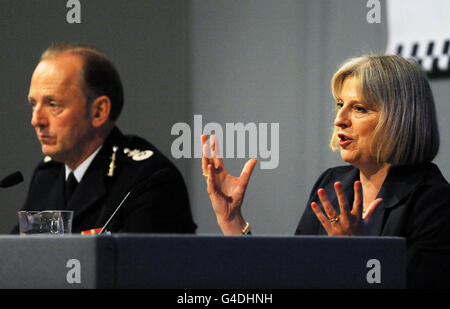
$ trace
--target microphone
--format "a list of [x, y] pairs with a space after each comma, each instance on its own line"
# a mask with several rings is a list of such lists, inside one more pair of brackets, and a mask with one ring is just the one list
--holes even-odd
[[0, 181], [0, 187], [5, 188], [13, 186], [23, 181], [23, 176], [20, 171], [16, 171], [15, 173], [11, 174]]
[[109, 223], [115, 215], [116, 213], [121, 207], [131, 194], [138, 196], [140, 194], [144, 192], [147, 188], [150, 183], [151, 185], [151, 178], [146, 178], [134, 187], [127, 193], [118, 206], [110, 217], [102, 228], [98, 234], [102, 234], [105, 230]]

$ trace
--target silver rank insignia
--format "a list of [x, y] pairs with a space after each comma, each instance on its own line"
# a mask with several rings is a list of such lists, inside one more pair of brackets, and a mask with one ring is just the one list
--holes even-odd
[[141, 161], [145, 160], [149, 158], [153, 155], [153, 152], [150, 150], [143, 150], [143, 151], [136, 149], [127, 152], [128, 157], [130, 157], [135, 161]]
[[115, 167], [116, 167], [115, 163], [116, 157], [116, 153], [118, 149], [118, 147], [117, 146], [113, 146], [113, 152], [111, 157], [111, 161], [109, 165], [109, 170], [106, 176], [113, 177]]

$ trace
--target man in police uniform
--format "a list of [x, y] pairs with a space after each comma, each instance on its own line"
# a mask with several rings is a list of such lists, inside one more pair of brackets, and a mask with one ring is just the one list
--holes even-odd
[[65, 209], [74, 211], [72, 232], [77, 233], [87, 230], [103, 227], [127, 194], [131, 193], [109, 223], [107, 229], [112, 232], [151, 233], [194, 233], [196, 228], [192, 218], [186, 187], [181, 175], [174, 165], [152, 145], [140, 137], [123, 135], [115, 125], [123, 104], [123, 91], [119, 75], [107, 57], [92, 47], [63, 43], [52, 46], [44, 52], [32, 76], [28, 99], [33, 111], [31, 123], [35, 129], [45, 157], [34, 172], [23, 210]]

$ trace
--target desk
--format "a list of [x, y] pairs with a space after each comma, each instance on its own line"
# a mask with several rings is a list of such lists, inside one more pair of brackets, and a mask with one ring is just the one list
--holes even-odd
[[0, 288], [153, 288], [196, 289], [227, 288], [231, 289], [328, 288], [404, 288], [406, 284], [406, 242], [404, 238], [394, 237], [266, 236], [155, 235], [147, 234], [115, 234], [86, 236], [76, 235], [54, 236], [0, 236]]

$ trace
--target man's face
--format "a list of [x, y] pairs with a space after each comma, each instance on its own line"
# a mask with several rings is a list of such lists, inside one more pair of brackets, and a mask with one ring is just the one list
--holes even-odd
[[37, 66], [32, 76], [29, 90], [28, 99], [33, 111], [31, 123], [35, 130], [42, 147], [42, 152], [57, 161], [63, 162], [70, 166], [76, 165], [87, 157], [86, 153], [89, 143], [92, 139], [94, 132], [91, 122], [91, 117], [80, 84], [80, 71], [82, 67], [82, 60], [79, 56], [70, 54], [63, 54], [53, 58], [41, 61]]

